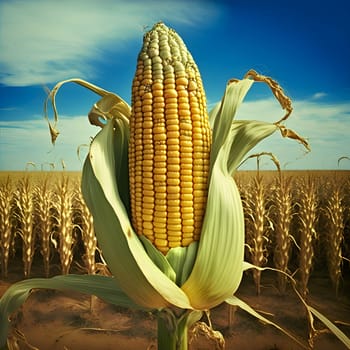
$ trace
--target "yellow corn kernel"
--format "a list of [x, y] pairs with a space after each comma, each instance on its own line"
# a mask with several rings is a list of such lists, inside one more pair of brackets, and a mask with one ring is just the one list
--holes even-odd
[[206, 202], [211, 134], [206, 108], [206, 100], [198, 68], [182, 40], [177, 34], [162, 23], [158, 23], [144, 37], [143, 45], [138, 58], [132, 89], [132, 111], [130, 121], [129, 161], [130, 195], [132, 223], [136, 232], [140, 235], [145, 235], [161, 252], [166, 253], [171, 247], [186, 246], [199, 238]]

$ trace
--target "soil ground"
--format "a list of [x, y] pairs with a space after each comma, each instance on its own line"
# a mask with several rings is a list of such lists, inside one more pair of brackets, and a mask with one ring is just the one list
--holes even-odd
[[[96, 298], [77, 293], [52, 291], [53, 290], [38, 290], [33, 292], [24, 305], [13, 317], [17, 330], [24, 334], [28, 344], [41, 350], [107, 350], [111, 349], [128, 350], [156, 349], [156, 320], [154, 315], [133, 311], [107, 304]], [[270, 319], [289, 331], [306, 344], [308, 335], [308, 325], [305, 314], [305, 310], [290, 286], [285, 295], [281, 295], [275, 286], [276, 273], [263, 271], [261, 295], [257, 296], [253, 280], [250, 274], [245, 275], [236, 295]], [[214, 329], [220, 331], [224, 336], [227, 349], [252, 350], [298, 350], [302, 347], [275, 328], [264, 324], [240, 309], [235, 310], [231, 309], [231, 324], [229, 324], [229, 316], [230, 308], [226, 305], [221, 305], [211, 311], [211, 319]], [[347, 271], [347, 277], [343, 282], [337, 299], [329, 279], [325, 273], [314, 274], [310, 281], [308, 303], [320, 311], [339, 327], [350, 338], [350, 279]], [[314, 350], [339, 350], [347, 348], [320, 323], [316, 322], [317, 328], [323, 330], [314, 339]], [[211, 350], [218, 349], [217, 344], [213, 339], [207, 339], [202, 332], [190, 332], [190, 350]], [[0, 281], [0, 295], [15, 281], [22, 279], [20, 266], [17, 273], [12, 270], [7, 279]], [[19, 349], [33, 349], [21, 341]]]

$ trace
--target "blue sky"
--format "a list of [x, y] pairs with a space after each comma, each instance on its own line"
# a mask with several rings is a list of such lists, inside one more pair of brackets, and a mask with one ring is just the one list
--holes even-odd
[[[58, 1], [44, 0], [0, 0], [0, 170], [24, 170], [28, 162], [35, 163], [37, 168], [49, 169], [49, 163], [55, 164], [57, 169], [61, 169], [61, 159], [65, 162], [67, 170], [81, 170], [82, 162], [77, 155], [79, 145], [87, 145], [98, 129], [88, 123], [86, 115], [99, 97], [75, 85], [65, 85], [56, 98], [60, 116], [59, 127], [61, 133], [54, 148], [51, 144], [47, 125], [43, 117], [43, 104], [46, 97], [45, 87], [51, 88], [59, 81], [70, 78], [82, 78], [113, 92], [130, 102], [131, 82], [135, 71], [137, 55], [142, 45], [143, 32], [160, 20], [177, 31], [187, 45], [199, 67], [206, 91], [209, 109], [221, 98], [227, 81], [232, 78], [242, 78], [250, 68], [277, 80], [293, 100], [294, 111], [287, 124], [309, 140], [313, 152], [306, 154], [299, 144], [282, 138], [277, 134], [262, 143], [254, 152], [267, 151], [276, 154], [284, 169], [337, 169], [339, 157], [350, 157], [350, 45], [349, 0], [317, 1], [286, 1], [264, 0], [201, 1], [65, 0]], [[261, 84], [255, 84], [238, 113], [237, 118], [276, 121], [283, 115], [278, 104], [271, 95], [270, 90]], [[350, 161], [346, 159], [340, 162], [340, 169], [350, 169]], [[246, 162], [244, 169], [255, 169], [256, 161]], [[80, 155], [83, 159], [88, 148], [82, 146]], [[267, 159], [261, 167], [272, 168]]]

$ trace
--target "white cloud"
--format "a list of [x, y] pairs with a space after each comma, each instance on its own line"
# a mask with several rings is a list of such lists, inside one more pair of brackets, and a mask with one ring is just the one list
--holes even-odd
[[0, 146], [2, 150], [0, 154], [0, 170], [24, 170], [28, 162], [33, 162], [39, 170], [42, 166], [48, 170], [48, 164], [51, 163], [55, 164], [56, 168], [61, 169], [61, 159], [66, 163], [67, 170], [81, 170], [84, 158], [87, 153], [88, 147], [81, 147], [80, 160], [78, 156], [77, 151], [79, 146], [89, 144], [92, 137], [98, 132], [99, 128], [90, 125], [86, 116], [66, 117], [60, 116], [58, 127], [60, 133], [55, 146], [51, 146], [50, 136], [48, 126], [44, 119], [37, 119], [22, 121], [0, 121]]
[[327, 93], [323, 92], [318, 92], [314, 94], [313, 93], [312, 99], [316, 100], [321, 99], [327, 96]]
[[197, 24], [215, 13], [213, 7], [200, 1], [194, 1], [188, 2], [184, 0], [172, 1], [155, 0], [151, 1], [103, 0], [64, 0], [60, 1], [48, 0], [14, 0], [0, 2], [0, 82], [6, 85], [21, 86], [50, 83], [74, 76], [89, 78], [94, 75], [94, 70], [91, 64], [92, 60], [104, 57], [103, 51], [112, 43], [115, 50], [124, 45], [132, 38], [139, 39], [144, 26], [150, 26], [159, 20], [168, 21], [190, 25]]
[[[299, 145], [294, 141], [290, 140], [283, 140], [278, 132], [268, 139], [264, 141], [253, 150], [253, 153], [265, 151], [274, 153], [281, 163], [282, 168], [291, 169], [332, 169], [337, 168], [337, 162], [339, 157], [346, 156], [350, 156], [350, 140], [348, 135], [350, 128], [350, 102], [338, 103], [319, 103], [312, 100], [293, 101], [293, 112], [285, 124], [289, 128], [295, 131], [302, 136], [307, 139], [311, 147], [311, 152], [306, 154], [303, 146]], [[272, 98], [260, 100], [244, 102], [238, 112], [237, 119], [256, 119], [274, 122], [280, 119], [283, 115], [283, 111], [280, 107], [277, 101]], [[257, 162], [253, 160], [245, 164], [245, 168], [254, 168]], [[267, 159], [263, 164], [268, 168], [273, 168], [273, 165]], [[342, 167], [350, 168], [350, 166], [344, 162]]]
[[[337, 169], [339, 157], [350, 156], [350, 143], [348, 133], [350, 129], [350, 103], [326, 104], [317, 103], [311, 100], [294, 102], [294, 111], [285, 125], [309, 140], [312, 151], [307, 154], [301, 145], [292, 140], [282, 139], [280, 133], [276, 133], [253, 149], [251, 153], [255, 153], [265, 151], [274, 153], [280, 161], [282, 168], [291, 169]], [[67, 117], [60, 116], [58, 127], [61, 133], [55, 147], [51, 146], [49, 133], [46, 122], [42, 119], [34, 119], [23, 122], [15, 121], [0, 122], [0, 148], [5, 151], [0, 152], [0, 170], [19, 170], [24, 169], [27, 162], [34, 162], [39, 169], [41, 164], [55, 163], [58, 169], [62, 158], [65, 162], [68, 170], [80, 170], [82, 166], [82, 161], [78, 159], [77, 152], [79, 145], [88, 144], [91, 137], [95, 135], [99, 129], [89, 124], [86, 116]], [[244, 102], [238, 112], [237, 119], [254, 119], [275, 122], [283, 116], [283, 112], [275, 99], [265, 99], [261, 100]], [[260, 161], [263, 169], [274, 169], [273, 165], [267, 158]], [[256, 169], [256, 160], [249, 160], [241, 169]], [[340, 165], [344, 169], [350, 169], [350, 162], [343, 161]], [[82, 148], [81, 159], [85, 157], [88, 148]]]

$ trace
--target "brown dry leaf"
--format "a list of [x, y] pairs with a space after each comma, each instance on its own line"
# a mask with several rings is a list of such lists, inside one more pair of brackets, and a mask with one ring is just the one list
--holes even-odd
[[288, 129], [284, 126], [283, 125], [279, 125], [279, 122], [276, 123], [276, 124], [279, 128], [283, 137], [287, 137], [288, 138], [293, 139], [301, 143], [307, 150], [307, 151], [311, 151], [311, 149], [308, 142], [304, 138], [299, 135], [294, 131], [290, 129]]

